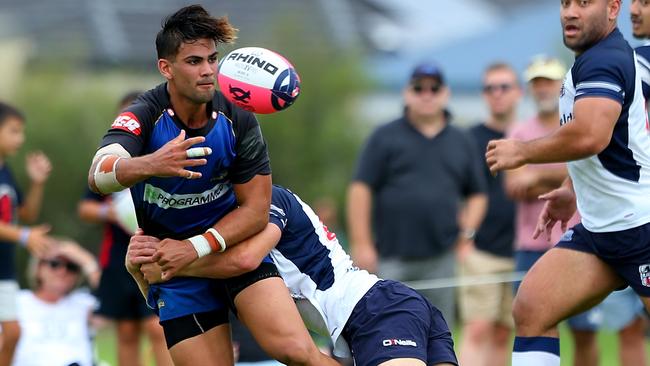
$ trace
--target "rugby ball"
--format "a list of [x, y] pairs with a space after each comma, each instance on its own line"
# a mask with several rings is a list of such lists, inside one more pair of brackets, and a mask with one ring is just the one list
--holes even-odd
[[244, 47], [232, 51], [220, 60], [218, 72], [218, 81], [221, 91], [227, 99], [239, 107], [254, 113], [267, 114], [273, 113], [287, 108], [294, 103], [300, 93], [300, 79], [292, 64], [280, 54], [264, 48], [256, 47]]

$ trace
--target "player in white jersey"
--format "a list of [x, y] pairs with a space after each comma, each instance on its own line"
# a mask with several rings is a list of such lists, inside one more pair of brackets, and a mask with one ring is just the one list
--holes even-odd
[[508, 140], [490, 141], [485, 158], [493, 174], [505, 169], [514, 169], [529, 163], [544, 163], [568, 161], [570, 178], [559, 188], [539, 197], [547, 202], [540, 216], [535, 235], [547, 232], [559, 221], [563, 227], [578, 208], [583, 221], [566, 232], [556, 247], [547, 252], [526, 275], [515, 299], [513, 313], [517, 325], [512, 366], [560, 365], [557, 324], [563, 319], [598, 303], [613, 290], [629, 285], [640, 295], [647, 309], [650, 302], [650, 178], [650, 137], [648, 133], [640, 75], [634, 52], [617, 29], [617, 17], [621, 7], [621, 0], [562, 0], [560, 13], [565, 45], [576, 53], [575, 62], [565, 78], [560, 98], [560, 128], [548, 136], [527, 142]]
[[[182, 271], [181, 275], [218, 278], [229, 278], [243, 273], [250, 267], [258, 265], [269, 252], [284, 280], [296, 301], [306, 324], [313, 330], [330, 337], [335, 346], [334, 354], [341, 358], [352, 356], [357, 366], [432, 365], [457, 365], [451, 334], [441, 313], [417, 292], [398, 282], [382, 280], [371, 274], [354, 266], [349, 256], [340, 245], [334, 233], [329, 232], [309, 206], [301, 201], [299, 197], [282, 187], [273, 186], [270, 222], [263, 232], [227, 250], [222, 254], [209, 255], [194, 262]], [[158, 282], [159, 270], [155, 264], [142, 265], [142, 270], [148, 280]], [[129, 256], [149, 245], [155, 247], [157, 243], [143, 243], [132, 239], [129, 249]]]
[[650, 97], [650, 40], [650, 0], [632, 0], [630, 6], [630, 11], [632, 26], [632, 31], [635, 38], [647, 40], [645, 44], [636, 48], [635, 50], [637, 54], [637, 61], [639, 64], [639, 70], [643, 86], [643, 92], [646, 102]]

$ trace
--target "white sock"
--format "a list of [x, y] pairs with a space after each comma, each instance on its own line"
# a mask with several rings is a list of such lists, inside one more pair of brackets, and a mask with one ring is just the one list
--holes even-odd
[[550, 337], [515, 337], [512, 358], [512, 366], [560, 366], [560, 354], [559, 339]]

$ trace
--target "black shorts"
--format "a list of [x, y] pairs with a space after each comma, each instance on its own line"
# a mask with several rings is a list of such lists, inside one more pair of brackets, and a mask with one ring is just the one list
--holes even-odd
[[109, 266], [102, 271], [99, 285], [96, 291], [96, 295], [99, 301], [99, 307], [96, 313], [112, 320], [142, 320], [156, 314], [148, 307], [135, 281], [131, 276], [123, 265], [120, 266]]
[[[169, 348], [182, 341], [201, 334], [219, 325], [228, 323], [228, 309], [224, 307], [213, 311], [191, 314], [159, 322], [164, 330], [167, 346]], [[234, 304], [234, 300], [239, 293], [247, 287], [261, 280], [272, 277], [281, 277], [274, 263], [265, 260], [256, 270], [244, 274], [230, 279], [225, 280], [226, 292], [228, 296], [228, 301], [231, 309], [236, 315], [236, 310]]]
[[281, 277], [275, 264], [269, 259], [265, 259], [258, 268], [250, 272], [225, 280], [226, 292], [227, 292], [229, 304], [234, 314], [238, 314], [237, 313], [234, 301], [237, 295], [243, 290], [249, 286], [264, 279], [274, 277]]
[[228, 323], [228, 312], [227, 308], [221, 308], [217, 310], [207, 312], [191, 314], [159, 322], [163, 328], [168, 350], [176, 344], [182, 341], [204, 333], [217, 326]]

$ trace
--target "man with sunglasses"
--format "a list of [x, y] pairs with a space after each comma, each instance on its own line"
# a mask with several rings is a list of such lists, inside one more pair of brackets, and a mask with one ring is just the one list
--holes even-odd
[[[455, 251], [467, 248], [482, 220], [486, 208], [485, 181], [481, 171], [481, 162], [477, 157], [476, 145], [467, 134], [450, 124], [450, 115], [446, 109], [450, 93], [440, 69], [436, 64], [426, 63], [416, 67], [402, 93], [405, 105], [403, 116], [377, 129], [369, 138], [360, 156], [357, 171], [348, 191], [348, 211], [351, 251], [356, 264], [363, 269], [379, 273], [381, 277], [402, 281], [454, 277], [456, 270]], [[453, 288], [422, 292], [443, 314], [452, 329], [454, 321], [455, 293]], [[459, 216], [459, 208], [465, 200], [465, 213]]]
[[[474, 365], [503, 365], [507, 363], [510, 336], [513, 326], [511, 311], [512, 289], [510, 283], [498, 283], [489, 285], [481, 285], [462, 287], [459, 292], [460, 318], [463, 324], [463, 336], [460, 353], [461, 364]], [[474, 245], [469, 246], [465, 256], [460, 259], [460, 274], [477, 277], [509, 273], [514, 270], [513, 252], [515, 212], [514, 202], [505, 194], [502, 176], [491, 176], [487, 165], [483, 163], [482, 170], [488, 185], [488, 207], [484, 221], [477, 231]], [[483, 97], [488, 107], [490, 114], [486, 121], [471, 128], [470, 132], [476, 142], [479, 151], [484, 151], [490, 140], [502, 138], [515, 121], [517, 105], [522, 95], [517, 74], [511, 66], [505, 63], [493, 63], [486, 68], [483, 75]], [[482, 162], [480, 154], [477, 159]]]

